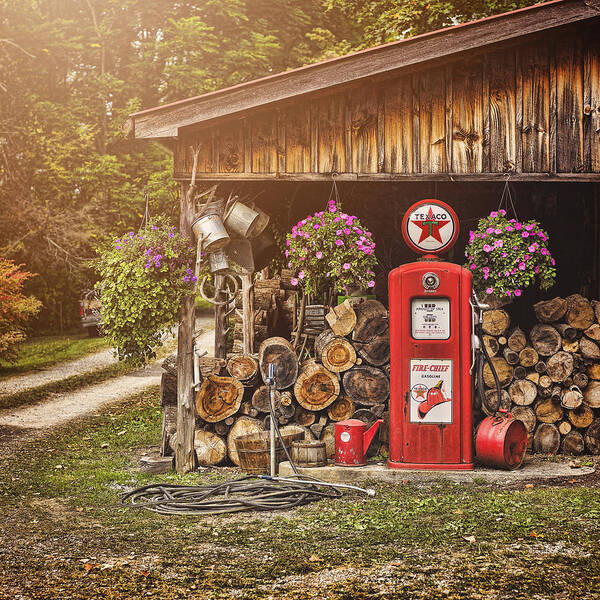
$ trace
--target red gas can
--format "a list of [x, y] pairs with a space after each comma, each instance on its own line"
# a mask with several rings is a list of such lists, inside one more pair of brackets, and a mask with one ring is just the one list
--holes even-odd
[[335, 464], [341, 466], [362, 466], [366, 464], [366, 452], [380, 424], [383, 423], [382, 419], [377, 420], [368, 431], [365, 423], [356, 419], [349, 419], [335, 424]]
[[510, 413], [500, 412], [486, 418], [480, 424], [476, 434], [475, 445], [476, 457], [479, 462], [489, 466], [512, 470], [518, 468], [522, 463], [526, 454], [527, 442], [527, 432], [525, 426], [520, 420], [514, 419]]

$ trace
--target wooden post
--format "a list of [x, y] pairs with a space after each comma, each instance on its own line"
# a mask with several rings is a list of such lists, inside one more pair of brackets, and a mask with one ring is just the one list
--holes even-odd
[[226, 352], [227, 330], [228, 326], [227, 319], [227, 313], [228, 305], [218, 303], [223, 301], [225, 297], [223, 290], [225, 279], [224, 275], [218, 273], [214, 273], [215, 299], [217, 303], [215, 306], [215, 358], [226, 358]]
[[243, 333], [243, 342], [244, 354], [252, 354], [254, 351], [254, 339], [255, 335], [254, 326], [255, 317], [254, 310], [254, 298], [252, 276], [252, 272], [244, 270], [241, 275], [242, 287], [242, 311]]
[[[193, 295], [189, 295], [184, 299], [180, 313], [180, 321], [178, 329], [177, 380], [177, 432], [175, 448], [175, 460], [177, 473], [185, 473], [195, 469], [196, 463], [194, 448], [195, 408], [193, 382], [193, 343], [195, 319], [195, 304]], [[180, 228], [181, 233], [190, 239], [194, 239], [191, 227], [194, 214], [193, 182], [186, 191], [185, 183], [181, 189], [181, 205]]]

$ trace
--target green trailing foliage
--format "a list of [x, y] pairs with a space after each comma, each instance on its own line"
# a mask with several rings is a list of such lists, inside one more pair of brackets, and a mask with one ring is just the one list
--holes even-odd
[[101, 316], [103, 330], [114, 346], [120, 359], [142, 364], [155, 356], [156, 349], [162, 345], [169, 327], [175, 324], [183, 297], [192, 292], [198, 278], [194, 275], [195, 244], [181, 234], [165, 220], [158, 220], [137, 234], [131, 231], [117, 239], [103, 251], [97, 263], [97, 268], [101, 278], [97, 288], [102, 301]]

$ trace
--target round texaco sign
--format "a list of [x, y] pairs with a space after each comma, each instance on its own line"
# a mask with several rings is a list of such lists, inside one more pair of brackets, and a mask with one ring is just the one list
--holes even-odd
[[456, 241], [459, 231], [459, 223], [457, 215], [451, 207], [443, 201], [432, 199], [426, 199], [412, 205], [405, 214], [402, 224], [402, 232], [407, 245], [417, 252], [436, 254], [449, 250]]

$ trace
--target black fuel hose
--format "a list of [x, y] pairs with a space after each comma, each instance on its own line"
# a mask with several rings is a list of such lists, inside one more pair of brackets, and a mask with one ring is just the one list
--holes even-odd
[[477, 323], [475, 327], [475, 332], [480, 341], [480, 345], [477, 363], [477, 388], [482, 406], [485, 401], [485, 396], [483, 376], [484, 361], [488, 363], [496, 385], [497, 397], [494, 409], [492, 410], [488, 407], [492, 413], [497, 413], [501, 406], [502, 392], [497, 372], [490, 357], [483, 339], [482, 323]]

